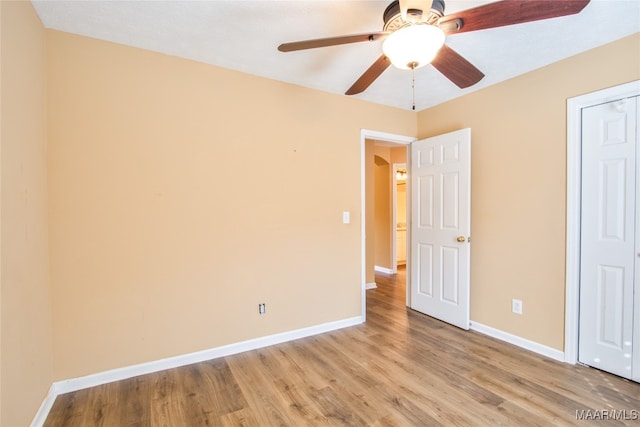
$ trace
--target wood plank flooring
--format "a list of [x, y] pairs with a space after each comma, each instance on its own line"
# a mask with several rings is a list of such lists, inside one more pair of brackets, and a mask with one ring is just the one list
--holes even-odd
[[404, 270], [397, 275], [377, 275], [378, 288], [367, 291], [367, 320], [365, 324], [274, 346], [61, 395], [56, 399], [45, 426], [438, 426], [493, 426], [640, 425], [640, 385], [594, 369], [560, 363], [471, 331], [464, 331], [405, 308]]

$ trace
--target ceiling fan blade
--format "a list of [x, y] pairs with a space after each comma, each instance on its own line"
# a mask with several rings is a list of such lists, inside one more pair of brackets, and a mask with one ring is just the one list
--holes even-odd
[[460, 88], [465, 88], [473, 85], [479, 82], [484, 76], [484, 74], [458, 53], [446, 45], [443, 45], [434, 59], [431, 64], [446, 77]]
[[506, 0], [488, 4], [445, 16], [438, 21], [439, 25], [444, 25], [449, 22], [458, 20], [458, 30], [453, 26], [449, 26], [451, 33], [467, 32], [535, 21], [576, 14], [586, 7], [590, 0]]
[[379, 40], [387, 36], [391, 32], [374, 32], [361, 34], [341, 36], [292, 42], [288, 43], [284, 43], [277, 47], [280, 52], [286, 52], [302, 50], [323, 47], [354, 43]]
[[389, 66], [391, 63], [389, 59], [384, 55], [382, 55], [369, 67], [347, 91], [345, 95], [352, 95], [360, 93], [367, 89]]
[[399, 0], [400, 9], [401, 11], [403, 21], [407, 21], [407, 11], [411, 9], [416, 10], [420, 10], [424, 15], [428, 14], [431, 8], [432, 4], [432, 0]]

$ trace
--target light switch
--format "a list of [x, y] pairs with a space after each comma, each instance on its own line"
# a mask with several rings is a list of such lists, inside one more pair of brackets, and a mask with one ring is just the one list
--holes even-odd
[[343, 223], [344, 224], [350, 224], [350, 212], [348, 211], [343, 211], [342, 217]]

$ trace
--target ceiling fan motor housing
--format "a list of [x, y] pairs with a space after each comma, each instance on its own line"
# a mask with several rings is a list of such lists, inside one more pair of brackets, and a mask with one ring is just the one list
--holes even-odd
[[[407, 24], [402, 18], [400, 6], [399, 4], [399, 0], [395, 0], [386, 8], [383, 15], [384, 27], [383, 26], [384, 31], [394, 31]], [[435, 24], [440, 17], [444, 16], [445, 4], [444, 0], [433, 0], [432, 7], [428, 14], [425, 14], [424, 11], [416, 11], [418, 16], [420, 12], [422, 15], [419, 19], [421, 23]]]

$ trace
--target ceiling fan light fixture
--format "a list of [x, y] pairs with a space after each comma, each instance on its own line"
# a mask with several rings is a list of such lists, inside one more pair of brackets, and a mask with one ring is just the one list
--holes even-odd
[[438, 51], [443, 45], [445, 40], [445, 36], [444, 32], [435, 26], [427, 24], [412, 24], [403, 27], [395, 31], [384, 40], [382, 48], [383, 52], [389, 59], [394, 66], [400, 69], [414, 69], [419, 68], [428, 64], [434, 59]]

